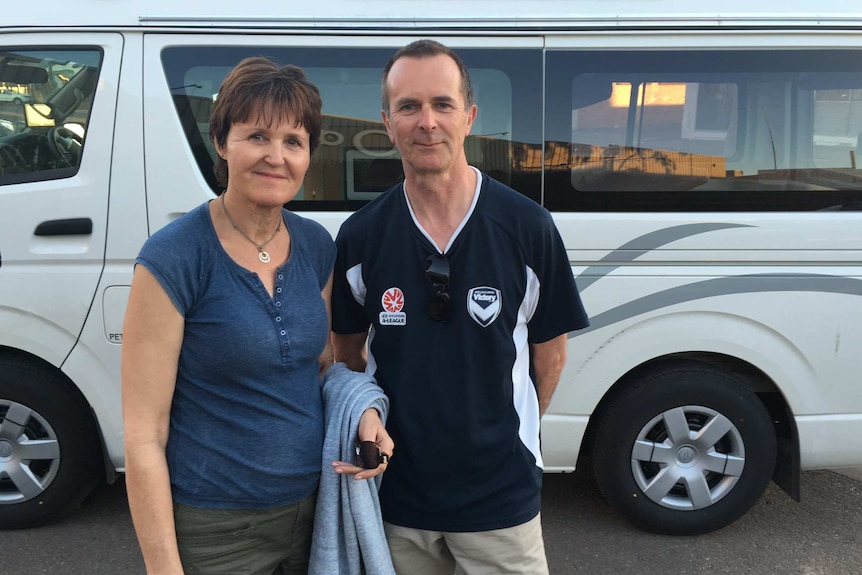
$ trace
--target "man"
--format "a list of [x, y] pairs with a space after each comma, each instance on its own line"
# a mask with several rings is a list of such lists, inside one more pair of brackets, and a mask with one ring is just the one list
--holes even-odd
[[388, 427], [396, 447], [381, 486], [380, 497], [386, 532], [397, 572], [412, 575], [465, 573], [548, 573], [540, 525], [541, 457], [539, 450], [539, 418], [548, 405], [566, 359], [566, 334], [588, 325], [561, 239], [547, 210], [468, 165], [463, 147], [477, 113], [468, 71], [456, 53], [436, 42], [421, 39], [398, 51], [383, 71], [383, 123], [402, 158], [405, 180], [347, 220], [339, 233], [333, 297], [333, 341], [337, 359], [373, 375], [392, 401]]

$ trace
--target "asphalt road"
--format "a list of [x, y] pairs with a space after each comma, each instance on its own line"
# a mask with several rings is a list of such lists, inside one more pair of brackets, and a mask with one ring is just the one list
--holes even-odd
[[[555, 575], [584, 574], [594, 575], [609, 574], [666, 575], [706, 573], [808, 575], [843, 575], [862, 574], [862, 481], [828, 471], [804, 472], [802, 478], [802, 503], [796, 503], [772, 485], [753, 510], [736, 523], [718, 532], [694, 537], [659, 536], [638, 531], [614, 514], [602, 500], [586, 466], [569, 475], [545, 475], [543, 522], [551, 573]], [[127, 509], [123, 481], [94, 492], [79, 512], [63, 522], [37, 529], [0, 532], [0, 575], [120, 575], [145, 573]]]

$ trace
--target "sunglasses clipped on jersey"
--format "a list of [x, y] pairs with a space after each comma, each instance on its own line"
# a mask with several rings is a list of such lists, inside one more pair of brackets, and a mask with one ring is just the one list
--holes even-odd
[[433, 253], [426, 258], [425, 265], [425, 273], [426, 277], [432, 286], [432, 293], [428, 301], [427, 307], [430, 318], [436, 321], [444, 322], [448, 320], [451, 315], [452, 308], [451, 299], [449, 292], [450, 270], [449, 262], [446, 256], [441, 254]]

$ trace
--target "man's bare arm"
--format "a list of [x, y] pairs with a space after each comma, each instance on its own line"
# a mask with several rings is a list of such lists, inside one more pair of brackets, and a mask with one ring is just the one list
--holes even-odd
[[366, 348], [367, 332], [353, 334], [340, 334], [332, 333], [332, 341], [336, 362], [344, 362], [352, 371], [364, 372], [367, 362]]
[[560, 376], [567, 359], [567, 334], [563, 334], [546, 342], [531, 345], [531, 351], [535, 376], [535, 382], [538, 398], [540, 415], [544, 414], [551, 400], [553, 394], [559, 382]]

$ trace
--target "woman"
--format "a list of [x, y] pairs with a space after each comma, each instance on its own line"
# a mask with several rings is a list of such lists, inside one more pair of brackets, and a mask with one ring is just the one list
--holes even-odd
[[[122, 367], [128, 494], [134, 524], [149, 573], [263, 574], [306, 573], [324, 431], [319, 375], [333, 362], [328, 329], [334, 248], [330, 234], [321, 226], [281, 207], [296, 196], [321, 135], [321, 102], [318, 90], [297, 66], [279, 66], [264, 58], [245, 59], [225, 78], [211, 116], [210, 135], [218, 153], [214, 171], [226, 191], [152, 235], [138, 256], [125, 322]], [[360, 437], [384, 441], [391, 453], [391, 444], [374, 409], [363, 415]], [[377, 470], [364, 470], [356, 477], [369, 478], [386, 468], [382, 464]]]

